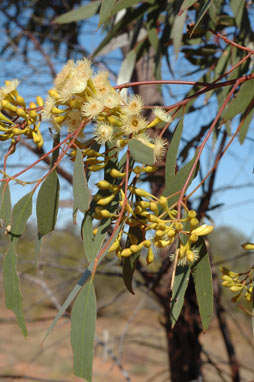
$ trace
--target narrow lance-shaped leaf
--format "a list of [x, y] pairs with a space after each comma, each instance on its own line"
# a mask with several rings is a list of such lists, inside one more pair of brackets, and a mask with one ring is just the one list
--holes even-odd
[[180, 13], [182, 14], [176, 16], [174, 22], [171, 34], [171, 36], [173, 39], [174, 49], [176, 57], [177, 59], [181, 45], [183, 33], [184, 26], [187, 13], [188, 12], [184, 11]]
[[196, 248], [199, 254], [199, 259], [195, 262], [191, 268], [191, 272], [193, 277], [195, 288], [199, 309], [203, 330], [207, 330], [211, 320], [213, 312], [213, 294], [212, 275], [210, 266], [209, 257], [204, 240], [201, 238], [199, 238]]
[[197, 20], [193, 29], [192, 29], [190, 37], [191, 37], [194, 32], [201, 21], [205, 14], [209, 8], [213, 0], [207, 0], [203, 5], [201, 9]]
[[17, 258], [15, 250], [15, 247], [14, 243], [11, 243], [6, 256], [5, 257], [3, 263], [3, 272], [5, 295], [5, 299], [6, 307], [14, 312], [17, 322], [24, 336], [27, 338], [28, 334], [24, 318], [22, 303], [22, 296], [20, 290], [19, 283], [19, 279], [17, 275], [16, 268], [16, 264]]
[[13, 209], [12, 216], [12, 224], [10, 234], [12, 236], [12, 240], [14, 240], [20, 237], [24, 232], [27, 220], [31, 216], [32, 210], [32, 199], [33, 195], [32, 191], [21, 198], [16, 204]]
[[38, 230], [38, 234], [39, 238], [54, 230], [56, 222], [58, 210], [59, 202], [59, 182], [58, 177], [55, 170], [49, 174], [41, 186], [38, 194], [36, 207]]
[[236, 116], [237, 114], [242, 113], [246, 110], [252, 100], [254, 96], [254, 80], [248, 80], [243, 84], [238, 92], [235, 97], [226, 109], [225, 112], [222, 117], [224, 122], [228, 120], [230, 120]]
[[117, 81], [117, 84], [120, 84], [125, 83], [130, 81], [133, 71], [135, 66], [137, 53], [135, 49], [132, 49], [132, 50], [128, 52], [126, 56], [121, 65]]
[[62, 24], [67, 23], [69, 23], [89, 18], [95, 14], [96, 14], [99, 9], [100, 3], [101, 5], [101, 0], [97, 0], [76, 9], [70, 11], [58, 17], [53, 21], [56, 23]]
[[111, 13], [115, 5], [116, 1], [117, 0], [102, 0], [100, 11], [100, 16], [98, 25], [98, 29], [111, 15]]
[[92, 369], [94, 346], [96, 315], [96, 299], [93, 282], [91, 279], [82, 289], [73, 304], [71, 316], [71, 342], [73, 353], [74, 369], [74, 373], [78, 376], [85, 379], [89, 382], [92, 380]]
[[6, 227], [7, 226], [11, 223], [11, 199], [9, 185], [4, 182], [1, 183], [0, 192], [0, 219], [2, 219]]
[[178, 124], [173, 135], [173, 137], [168, 148], [166, 160], [165, 175], [165, 182], [167, 183], [171, 180], [169, 179], [175, 176], [176, 164], [177, 155], [181, 137], [183, 129], [183, 119], [182, 117]]
[[73, 183], [74, 202], [76, 207], [81, 211], [84, 212], [88, 210], [89, 209], [90, 199], [90, 195], [84, 170], [83, 156], [79, 148], [77, 148], [77, 152], [74, 166]]
[[149, 165], [153, 165], [155, 162], [155, 160], [153, 148], [148, 146], [144, 144], [140, 141], [136, 139], [132, 139], [129, 141], [129, 145], [130, 153], [133, 159], [140, 163]]
[[184, 297], [189, 281], [190, 273], [190, 269], [188, 265], [186, 266], [177, 266], [176, 271], [174, 283], [172, 292], [172, 296], [170, 308], [170, 316], [172, 328], [173, 328], [181, 312], [183, 305], [184, 301]]

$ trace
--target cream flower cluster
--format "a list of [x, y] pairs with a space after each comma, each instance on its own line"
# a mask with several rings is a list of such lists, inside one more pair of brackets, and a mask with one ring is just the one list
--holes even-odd
[[131, 95], [126, 98], [122, 97], [121, 93], [115, 90], [111, 85], [108, 78], [108, 72], [103, 71], [93, 75], [91, 67], [91, 62], [85, 58], [76, 62], [70, 60], [63, 68], [54, 81], [54, 88], [50, 90], [42, 115], [44, 120], [50, 120], [53, 125], [56, 129], [66, 126], [69, 132], [75, 131], [83, 124], [82, 130], [80, 135], [84, 134], [86, 124], [92, 122], [94, 125], [94, 138], [100, 144], [104, 144], [107, 142], [114, 142], [117, 147], [121, 148], [128, 144], [128, 140], [134, 137], [150, 147], [154, 148], [155, 159], [158, 160], [164, 155], [166, 143], [163, 139], [157, 137], [154, 141], [147, 133], [147, 129], [156, 125], [162, 121], [167, 122], [171, 121], [170, 117], [161, 109], [154, 109], [155, 119], [149, 124], [142, 115], [143, 103], [141, 98], [136, 95]]

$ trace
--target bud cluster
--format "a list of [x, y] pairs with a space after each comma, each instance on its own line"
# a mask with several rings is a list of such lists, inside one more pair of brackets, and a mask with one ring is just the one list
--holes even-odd
[[253, 288], [253, 283], [252, 278], [253, 278], [251, 270], [245, 273], [236, 273], [229, 270], [228, 268], [224, 267], [220, 267], [220, 271], [222, 272], [222, 281], [223, 279], [222, 285], [225, 287], [229, 288], [231, 292], [236, 293], [236, 295], [232, 298], [231, 302], [238, 302], [243, 295], [244, 293], [244, 297], [247, 302], [251, 302], [252, 300]]
[[43, 139], [39, 129], [41, 121], [40, 109], [43, 105], [43, 101], [41, 97], [38, 96], [36, 100], [37, 104], [32, 101], [27, 108], [24, 98], [19, 93], [17, 89], [19, 82], [18, 80], [13, 80], [9, 81], [5, 81], [5, 85], [0, 90], [0, 130], [3, 134], [0, 134], [0, 141], [13, 140], [23, 134], [27, 139], [32, 139], [39, 149], [43, 144]]
[[[109, 172], [111, 176], [119, 179], [120, 183], [110, 183], [106, 179], [96, 183], [99, 191], [94, 197], [96, 204], [95, 211], [93, 217], [100, 220], [104, 218], [111, 218], [112, 223], [118, 218], [122, 207], [124, 206], [124, 212], [121, 218], [121, 225], [129, 228], [126, 232], [122, 229], [117, 238], [109, 250], [109, 252], [115, 252], [118, 257], [127, 257], [140, 251], [145, 247], [147, 250], [147, 264], [149, 264], [154, 260], [153, 248], [169, 248], [177, 239], [179, 248], [178, 257], [178, 264], [191, 264], [198, 258], [198, 254], [194, 248], [199, 236], [207, 235], [213, 230], [213, 226], [209, 226], [205, 224], [200, 226], [194, 210], [187, 211], [184, 218], [177, 218], [177, 210], [168, 206], [168, 198], [161, 196], [158, 198], [141, 188], [134, 186], [135, 180], [128, 188], [128, 193], [126, 196], [121, 186], [121, 180], [126, 174], [113, 169]], [[115, 201], [119, 201], [119, 208], [118, 213], [113, 213], [106, 207]], [[127, 236], [126, 245], [120, 240], [124, 232]], [[147, 166], [142, 169], [145, 171], [152, 171], [152, 166]], [[135, 173], [140, 173], [141, 169], [137, 167], [132, 170]], [[135, 232], [142, 232], [142, 240], [139, 239], [139, 234], [135, 235]], [[172, 261], [176, 255], [172, 255]], [[130, 227], [137, 228], [131, 230]]]

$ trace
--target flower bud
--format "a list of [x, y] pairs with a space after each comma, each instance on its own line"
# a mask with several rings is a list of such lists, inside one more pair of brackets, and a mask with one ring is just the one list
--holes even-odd
[[195, 234], [199, 236], [203, 236], [208, 234], [212, 232], [214, 227], [210, 225], [204, 224], [200, 226], [192, 231], [192, 234]]
[[243, 249], [248, 250], [254, 250], [254, 244], [252, 243], [245, 243], [241, 245]]
[[154, 256], [153, 252], [152, 247], [149, 247], [148, 252], [146, 258], [147, 265], [151, 264], [154, 260]]

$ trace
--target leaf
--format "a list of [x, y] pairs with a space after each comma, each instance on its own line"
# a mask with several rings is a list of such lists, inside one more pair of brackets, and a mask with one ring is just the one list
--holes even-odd
[[207, 330], [211, 320], [213, 312], [213, 294], [212, 275], [210, 266], [209, 257], [204, 240], [201, 238], [199, 238], [196, 249], [198, 250], [199, 255], [199, 259], [195, 262], [191, 268], [191, 272], [193, 277], [195, 288], [199, 309], [203, 330], [205, 331]]
[[205, 14], [209, 8], [213, 0], [208, 0], [202, 7], [199, 13], [198, 18], [196, 22], [194, 27], [191, 32], [190, 37], [192, 36], [195, 30], [201, 21]]
[[58, 177], [56, 171], [49, 174], [41, 186], [38, 194], [36, 206], [37, 219], [38, 229], [38, 234], [39, 238], [54, 230], [57, 218], [58, 209], [59, 203], [59, 187], [60, 189]]
[[[140, 256], [141, 251], [137, 251], [139, 252], [133, 254], [129, 257], [123, 258], [123, 277], [124, 283], [126, 287], [130, 293], [135, 294], [133, 289], [132, 282], [134, 273], [136, 268], [136, 264]], [[139, 243], [143, 240], [142, 236], [142, 232], [140, 228], [138, 227], [130, 227], [129, 230], [129, 234], [134, 235], [137, 239]], [[129, 240], [127, 240], [126, 247], [128, 248], [130, 244]]]
[[25, 338], [28, 334], [24, 318], [22, 303], [22, 296], [20, 290], [19, 283], [19, 279], [17, 275], [16, 268], [16, 264], [17, 258], [15, 250], [15, 246], [14, 243], [11, 243], [6, 256], [3, 261], [3, 272], [5, 295], [5, 299], [6, 307], [14, 312], [17, 322]]
[[140, 141], [136, 139], [132, 139], [129, 141], [129, 145], [130, 153], [134, 160], [140, 163], [149, 165], [153, 165], [155, 162], [154, 153], [153, 148], [150, 147], [144, 144]]
[[233, 100], [230, 103], [228, 107], [225, 111], [222, 116], [223, 118], [223, 122], [230, 120], [240, 113], [243, 113], [247, 108], [254, 96], [254, 80], [249, 80], [244, 83], [243, 84]]
[[82, 20], [87, 19], [94, 15], [98, 12], [100, 4], [101, 4], [101, 0], [97, 0], [76, 9], [70, 11], [58, 17], [53, 21], [56, 23], [62, 24], [67, 23], [69, 23]]
[[89, 269], [89, 266], [83, 273], [81, 277], [70, 293], [61, 307], [59, 311], [48, 329], [43, 339], [42, 344], [43, 344], [46, 339], [55, 326], [57, 322], [63, 315], [74, 299], [75, 298], [82, 287], [89, 278], [93, 271]]
[[71, 315], [71, 342], [73, 354], [74, 370], [74, 374], [91, 382], [92, 378], [92, 370], [95, 334], [96, 312], [96, 299], [93, 282], [91, 279], [82, 289], [76, 299], [73, 305]]
[[73, 184], [74, 201], [75, 205], [80, 211], [84, 212], [88, 210], [89, 209], [90, 201], [90, 194], [84, 170], [83, 156], [79, 148], [77, 148], [77, 152], [75, 161], [74, 165]]
[[174, 49], [176, 58], [178, 57], [178, 55], [181, 45], [182, 40], [183, 32], [184, 27], [187, 13], [188, 12], [184, 11], [180, 13], [182, 14], [176, 16], [174, 22], [172, 29], [171, 36], [173, 40]]
[[169, 146], [168, 148], [166, 160], [165, 175], [165, 180], [166, 184], [168, 182], [170, 178], [175, 176], [176, 164], [177, 155], [181, 137], [183, 129], [183, 119], [182, 117], [176, 128]]
[[[181, 190], [183, 187], [189, 175], [191, 169], [193, 165], [196, 158], [196, 154], [195, 154], [191, 161], [181, 168], [174, 177], [168, 177], [165, 184], [165, 189], [162, 195], [167, 197]], [[167, 201], [169, 201], [169, 205], [173, 205], [179, 198], [179, 194], [172, 197]], [[192, 181], [195, 177], [197, 172], [197, 168], [193, 173], [189, 181], [188, 186], [189, 187]]]
[[12, 224], [10, 234], [12, 236], [12, 240], [14, 240], [20, 237], [24, 232], [27, 220], [31, 216], [32, 210], [32, 199], [33, 195], [32, 191], [21, 198], [16, 204], [13, 209], [12, 216]]
[[188, 266], [177, 266], [176, 271], [173, 289], [172, 292], [172, 296], [170, 310], [170, 315], [171, 323], [172, 329], [177, 321], [182, 309], [184, 301], [184, 296], [189, 282], [190, 274], [190, 267]]
[[0, 219], [2, 219], [6, 227], [7, 226], [11, 223], [11, 200], [9, 184], [5, 185], [7, 184], [3, 181], [1, 184], [0, 191]]
[[133, 50], [129, 51], [122, 63], [120, 69], [117, 81], [117, 84], [120, 84], [125, 83], [130, 81], [133, 71], [135, 67], [136, 59], [137, 54], [135, 49], [131, 49]]
[[244, 141], [247, 134], [248, 130], [250, 126], [250, 123], [253, 117], [254, 111], [254, 109], [252, 109], [248, 114], [248, 115], [242, 125], [239, 134], [239, 140], [241, 145]]
[[128, 257], [124, 258], [123, 263], [123, 277], [124, 283], [129, 292], [134, 295], [135, 294], [133, 289], [132, 282], [134, 273], [136, 268], [136, 264], [140, 256], [140, 252], [137, 252]]
[[180, 14], [192, 6], [196, 1], [197, 0], [184, 0], [182, 5], [181, 6], [180, 12], [179, 12]]
[[102, 24], [110, 17], [112, 17], [111, 13], [114, 8], [116, 1], [117, 0], [102, 0], [101, 5], [100, 12], [100, 16], [98, 25], [97, 29], [99, 29]]

